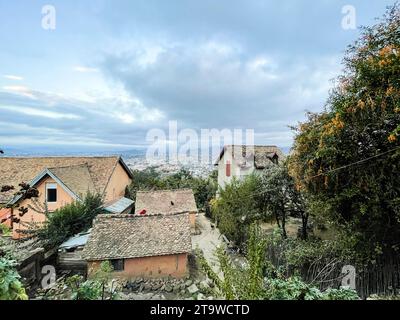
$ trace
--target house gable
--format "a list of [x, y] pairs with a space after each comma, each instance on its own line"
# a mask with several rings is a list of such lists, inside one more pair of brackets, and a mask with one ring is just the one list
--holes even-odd
[[105, 202], [108, 202], [124, 197], [126, 188], [132, 181], [132, 173], [120, 157], [115, 165], [103, 192]]
[[[29, 226], [29, 224], [34, 222], [39, 224], [45, 222], [46, 218], [43, 213], [38, 213], [43, 210], [43, 204], [46, 203], [46, 184], [57, 184], [57, 201], [53, 203], [47, 203], [47, 208], [49, 212], [54, 211], [68, 204], [73, 202], [76, 198], [71, 195], [63, 186], [59, 184], [59, 180], [54, 179], [48, 175], [44, 175], [41, 180], [36, 183], [36, 187], [39, 193], [39, 197], [34, 199], [26, 199], [19, 201], [19, 207], [24, 207], [28, 209], [27, 213], [21, 217], [17, 217], [21, 220], [19, 223], [12, 223], [13, 233], [13, 238], [16, 239], [23, 237], [18, 231], [21, 230], [26, 230]], [[17, 212], [14, 213], [18, 216]], [[12, 209], [15, 211], [18, 209]], [[37, 213], [35, 210], [39, 211]], [[30, 208], [33, 207], [34, 209]]]

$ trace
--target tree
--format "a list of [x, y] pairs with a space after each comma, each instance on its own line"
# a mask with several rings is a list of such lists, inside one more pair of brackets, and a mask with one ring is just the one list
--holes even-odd
[[309, 193], [327, 207], [325, 219], [334, 224], [353, 240], [356, 249], [368, 252], [380, 253], [384, 250], [400, 250], [400, 181], [398, 174], [400, 167], [400, 27], [400, 13], [399, 4], [395, 4], [377, 24], [371, 27], [363, 28], [359, 40], [349, 47], [344, 60], [344, 74], [339, 78], [336, 86], [332, 91], [325, 111], [318, 114], [308, 114], [308, 120], [297, 127], [293, 151], [290, 160], [290, 172], [295, 178], [302, 190]]
[[297, 217], [301, 217], [302, 221], [302, 238], [307, 240], [307, 232], [309, 213], [307, 209], [305, 196], [302, 194], [296, 186], [293, 178], [289, 175], [286, 164], [282, 164], [278, 165], [275, 165], [263, 171], [260, 177], [260, 185], [259, 192], [255, 195], [259, 204], [260, 210], [263, 210], [266, 218], [274, 218], [282, 232], [282, 237], [287, 238], [286, 227], [286, 221], [289, 216]]
[[[21, 278], [16, 269], [17, 263], [13, 258], [12, 253], [2, 249], [3, 245], [0, 237], [0, 300], [26, 300], [28, 297], [21, 281]], [[31, 187], [27, 184], [23, 182], [19, 184], [20, 190], [15, 192], [14, 196], [19, 195], [24, 199], [30, 199], [38, 196], [38, 192], [36, 188]], [[11, 216], [0, 221], [1, 225], [9, 219], [11, 223], [15, 222], [17, 223], [21, 220], [12, 213]], [[0, 186], [0, 193], [9, 192], [14, 190], [14, 186], [6, 186]], [[19, 217], [21, 217], [28, 211], [23, 207], [19, 207]], [[4, 151], [0, 149], [0, 155], [4, 154]], [[1, 230], [5, 230], [3, 226]], [[0, 209], [2, 209], [1, 204]], [[13, 207], [7, 206], [11, 208]]]
[[102, 212], [103, 201], [101, 196], [97, 194], [92, 194], [88, 193], [82, 201], [75, 201], [60, 208], [51, 213], [46, 210], [42, 211], [37, 208], [35, 209], [32, 207], [30, 208], [36, 210], [37, 214], [44, 214], [46, 218], [45, 222], [40, 225], [31, 225], [27, 232], [28, 235], [36, 237], [43, 242], [44, 246], [49, 249], [59, 245], [70, 237], [82, 232], [87, 231], [92, 225], [93, 219]]
[[219, 197], [211, 202], [212, 210], [212, 216], [217, 222], [220, 231], [233, 241], [240, 246], [245, 243], [247, 236], [247, 229], [253, 222], [261, 220], [263, 217], [263, 213], [256, 199], [256, 194], [259, 193], [259, 178], [255, 175], [250, 175], [240, 181], [235, 179], [223, 189], [219, 189]]
[[198, 254], [199, 260], [202, 268], [208, 277], [215, 285], [217, 289], [217, 294], [228, 300], [356, 300], [358, 297], [355, 291], [347, 289], [332, 289], [322, 292], [317, 288], [304, 282], [299, 277], [286, 277], [277, 270], [266, 258], [265, 254], [268, 241], [261, 231], [257, 224], [252, 224], [249, 228], [249, 237], [246, 244], [247, 250], [245, 263], [239, 265], [234, 263], [229, 255], [222, 247], [218, 248], [216, 253], [220, 266], [221, 276], [215, 273], [199, 251]]
[[205, 177], [207, 178], [193, 176], [191, 172], [185, 169], [182, 169], [176, 173], [164, 176], [160, 173], [156, 171], [153, 166], [142, 171], [136, 170], [133, 171], [133, 176], [132, 183], [126, 188], [126, 196], [135, 201], [137, 191], [142, 190], [164, 190], [168, 189], [173, 190], [178, 189], [189, 188], [193, 190], [197, 206], [200, 209], [205, 209], [209, 201], [215, 196], [217, 189], [217, 184], [215, 174], [211, 174], [210, 177]]

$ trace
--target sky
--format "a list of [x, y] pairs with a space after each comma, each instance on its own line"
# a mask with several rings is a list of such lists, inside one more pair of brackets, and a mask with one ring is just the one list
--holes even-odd
[[[305, 111], [322, 112], [335, 78], [342, 72], [341, 63], [346, 47], [358, 38], [359, 30], [343, 28], [343, 6], [350, 5], [354, 6], [357, 27], [374, 23], [394, 1], [378, 0], [273, 0], [185, 0], [154, 1], [52, 0], [41, 1], [0, 0], [0, 146], [20, 148], [44, 147], [49, 149], [59, 147], [70, 149], [87, 148], [126, 150], [147, 145], [146, 136], [150, 129], [167, 130], [169, 121], [177, 121], [179, 129], [255, 129], [255, 144], [273, 144], [287, 149], [292, 145], [293, 134], [289, 127], [305, 119]], [[55, 28], [48, 28], [48, 11], [41, 12], [44, 5], [51, 5], [55, 10]]]

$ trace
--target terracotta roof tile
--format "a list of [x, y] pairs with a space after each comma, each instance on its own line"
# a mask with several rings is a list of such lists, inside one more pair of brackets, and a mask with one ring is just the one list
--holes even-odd
[[268, 167], [273, 164], [272, 159], [276, 154], [278, 161], [284, 161], [285, 157], [284, 153], [276, 146], [264, 146], [258, 145], [254, 146], [238, 145], [229, 145], [224, 147], [219, 157], [218, 161], [220, 160], [225, 152], [231, 153], [235, 159], [244, 161], [242, 162], [254, 161], [254, 164], [257, 169], [263, 169]]
[[72, 166], [67, 167], [49, 168], [50, 171], [56, 176], [73, 192], [79, 197], [84, 196], [89, 192], [93, 193], [97, 192], [90, 174], [89, 169], [87, 163], [82, 165]]
[[130, 215], [114, 215], [104, 214], [100, 215], [95, 219], [92, 231], [82, 254], [83, 258], [90, 261], [101, 260], [131, 258], [187, 253], [191, 251], [191, 240], [189, 215], [185, 212], [184, 214], [166, 215], [148, 215], [144, 216]]
[[181, 189], [179, 190], [169, 190], [147, 191], [141, 191], [137, 192], [136, 196], [135, 209], [135, 213], [138, 213], [143, 210], [146, 210], [146, 214], [168, 214], [186, 212], [198, 212], [193, 192], [191, 189]]
[[[19, 183], [24, 182], [29, 183], [38, 175], [47, 168], [57, 168], [83, 165], [87, 165], [94, 187], [99, 192], [103, 192], [116, 165], [119, 159], [116, 155], [109, 157], [36, 157], [32, 158], [28, 157], [0, 157], [0, 186], [7, 185], [11, 185], [17, 188]], [[8, 202], [14, 192], [9, 192], [7, 193], [0, 193], [0, 203]], [[60, 174], [66, 174], [67, 168], [64, 173]]]

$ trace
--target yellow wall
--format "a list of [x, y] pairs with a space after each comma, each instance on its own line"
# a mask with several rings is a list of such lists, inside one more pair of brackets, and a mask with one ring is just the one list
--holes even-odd
[[125, 194], [125, 190], [126, 186], [130, 184], [132, 180], [131, 179], [126, 172], [120, 163], [118, 163], [109, 181], [105, 191], [104, 200], [106, 202], [112, 201], [120, 198], [124, 196]]
[[7, 227], [11, 227], [11, 219], [9, 219], [8, 218], [11, 212], [11, 209], [9, 208], [1, 208], [0, 211], [0, 221], [4, 219], [7, 219], [3, 224], [7, 226]]
[[[126, 186], [131, 183], [131, 179], [123, 168], [119, 162], [111, 176], [105, 191], [104, 198], [104, 202], [107, 202], [118, 199], [124, 196]], [[27, 230], [27, 222], [43, 223], [45, 220], [45, 216], [29, 208], [28, 211], [23, 217], [18, 217], [18, 211], [17, 207], [14, 211], [14, 215], [21, 219], [21, 223], [17, 224], [13, 223], [13, 238], [16, 239], [24, 237], [16, 231], [18, 230]], [[40, 182], [37, 186], [39, 193], [39, 198], [34, 199], [34, 201], [28, 199], [19, 203], [20, 207], [28, 207], [28, 205], [34, 206], [35, 202], [43, 205], [45, 202], [46, 191], [45, 187], [46, 183], [56, 183], [51, 177], [47, 177]], [[59, 185], [57, 183], [57, 202], [48, 204], [49, 211], [53, 211], [66, 205], [73, 202], [73, 198]]]
[[[138, 277], [151, 278], [158, 278], [170, 276], [172, 277], [179, 278], [183, 277], [187, 275], [187, 254], [177, 254], [175, 255], [155, 256], [149, 257], [125, 259], [124, 264], [124, 271], [112, 272], [115, 276], [123, 278], [134, 278]], [[99, 268], [101, 261], [92, 261], [88, 263], [88, 274], [91, 274]]]
[[[40, 209], [46, 201], [46, 183], [56, 183], [52, 178], [48, 177], [40, 182], [37, 186], [39, 193], [39, 197], [32, 199], [25, 199], [19, 203], [19, 207], [23, 207], [28, 208], [28, 211], [23, 217], [19, 217], [19, 213], [18, 208], [14, 208], [14, 215], [19, 218], [22, 222], [13, 224], [13, 238], [16, 239], [23, 237], [23, 235], [18, 234], [17, 230], [25, 230], [29, 227], [25, 224], [33, 222], [38, 223], [42, 223], [46, 220], [44, 214], [38, 213], [28, 207], [29, 205], [36, 209], [37, 205], [41, 206], [37, 209]], [[48, 203], [48, 209], [50, 212], [62, 207], [72, 202], [73, 198], [59, 185], [57, 183], [57, 202], [53, 203]]]

